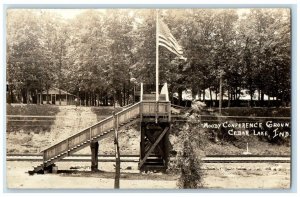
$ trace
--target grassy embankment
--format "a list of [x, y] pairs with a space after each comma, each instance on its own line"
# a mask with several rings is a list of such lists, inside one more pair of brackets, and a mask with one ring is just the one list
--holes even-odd
[[[55, 120], [55, 115], [60, 111], [58, 106], [50, 105], [25, 105], [19, 104], [21, 105], [6, 105], [6, 109], [8, 117], [7, 118], [7, 132], [14, 132], [22, 130], [22, 131], [26, 132], [26, 131], [30, 132], [32, 131], [36, 132], [43, 131], [49, 131], [51, 127]], [[45, 116], [43, 117], [31, 117], [33, 116]]]
[[[197, 133], [193, 136], [196, 140], [195, 150], [200, 155], [242, 155], [246, 150], [247, 144], [248, 142], [249, 153], [256, 155], [290, 155], [290, 137], [274, 141], [266, 136], [256, 136], [251, 134], [247, 136], [240, 135], [228, 136], [228, 129], [226, 130], [210, 129], [212, 128], [207, 129], [201, 128], [200, 123], [204, 123], [200, 121], [198, 124], [189, 124], [189, 132]], [[256, 117], [274, 117], [270, 119], [276, 122], [276, 117], [290, 117], [291, 112], [291, 108], [228, 108], [222, 110], [222, 116], [241, 116], [250, 117], [252, 118], [237, 119], [229, 117], [230, 118], [218, 118], [216, 122], [212, 122], [217, 118], [206, 118], [207, 121], [211, 123], [221, 123], [227, 121], [232, 123], [239, 122], [255, 121], [264, 122], [268, 119], [256, 119]], [[182, 125], [177, 125], [174, 129], [171, 145], [173, 143], [173, 150], [176, 152], [180, 151], [180, 139], [182, 138], [180, 132], [183, 132]], [[197, 119], [199, 114], [194, 113], [189, 116]], [[278, 120], [278, 122], [291, 122], [287, 120]], [[217, 117], [218, 113], [211, 113]], [[289, 132], [292, 128], [288, 128]], [[203, 115], [205, 112], [201, 112]]]

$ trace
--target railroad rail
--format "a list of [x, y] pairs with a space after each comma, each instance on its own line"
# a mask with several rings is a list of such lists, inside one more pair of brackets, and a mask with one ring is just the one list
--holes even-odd
[[[270, 156], [256, 155], [207, 155], [201, 159], [203, 163], [290, 163], [290, 155], [279, 155], [281, 156], [275, 155]], [[38, 162], [43, 161], [43, 156], [40, 154], [7, 154], [6, 161], [19, 161]], [[59, 162], [67, 162], [71, 161], [78, 162], [89, 162], [92, 155], [84, 154], [79, 155], [71, 155], [64, 158]], [[139, 162], [139, 155], [120, 155], [121, 162]], [[115, 162], [115, 155], [98, 155], [98, 162]], [[175, 161], [177, 157], [170, 157], [170, 161]]]

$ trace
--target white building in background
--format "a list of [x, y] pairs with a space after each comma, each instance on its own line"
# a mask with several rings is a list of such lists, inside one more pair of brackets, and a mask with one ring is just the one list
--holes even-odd
[[[216, 96], [216, 93], [213, 91], [211, 91], [211, 95], [212, 99], [210, 97], [210, 89], [208, 88], [206, 89], [205, 90], [205, 100], [209, 101], [210, 100], [216, 100], [216, 97], [218, 101], [219, 99], [219, 92]], [[242, 89], [240, 94], [238, 100], [251, 100], [251, 97], [248, 90], [244, 89]], [[193, 100], [192, 93], [193, 92], [189, 89], [182, 92], [182, 99], [185, 100]], [[253, 95], [252, 100], [259, 100], [259, 93], [256, 89]], [[264, 94], [264, 100], [276, 100], [276, 97], [269, 97], [268, 95]], [[228, 100], [228, 92], [226, 91], [224, 92], [223, 93], [223, 100]], [[203, 95], [202, 94], [200, 99], [199, 95], [196, 95], [195, 99], [198, 100], [203, 99]], [[178, 93], [174, 93], [173, 95], [174, 97], [178, 98]]]

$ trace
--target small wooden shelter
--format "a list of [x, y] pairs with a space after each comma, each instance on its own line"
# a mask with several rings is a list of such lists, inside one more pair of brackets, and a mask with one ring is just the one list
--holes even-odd
[[38, 94], [37, 102], [41, 104], [47, 104], [47, 99], [49, 103], [49, 104], [58, 105], [74, 105], [75, 103], [75, 101], [76, 95], [74, 95], [66, 91], [56, 88], [51, 88], [47, 91], [43, 91], [42, 94]]

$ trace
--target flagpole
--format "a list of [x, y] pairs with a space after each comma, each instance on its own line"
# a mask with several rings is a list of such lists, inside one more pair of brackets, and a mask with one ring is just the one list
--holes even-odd
[[159, 45], [158, 40], [159, 42], [158, 32], [159, 34], [158, 27], [158, 10], [156, 10], [156, 101], [160, 100], [159, 99]]

